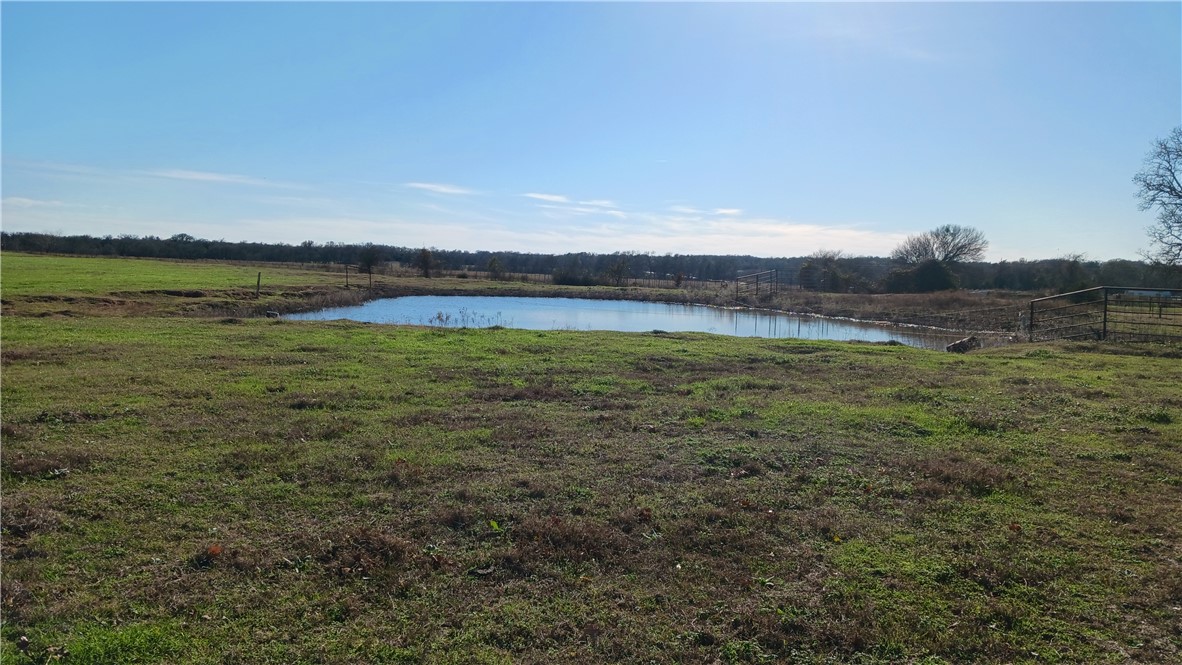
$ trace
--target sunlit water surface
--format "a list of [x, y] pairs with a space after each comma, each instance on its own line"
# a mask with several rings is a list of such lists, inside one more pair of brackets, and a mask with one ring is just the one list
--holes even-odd
[[822, 317], [792, 315], [765, 311], [637, 301], [486, 296], [408, 296], [370, 301], [362, 305], [332, 308], [313, 312], [287, 315], [288, 320], [327, 320], [346, 319], [360, 322], [455, 327], [503, 327], [536, 330], [605, 330], [629, 332], [665, 331], [670, 332], [701, 332], [744, 337], [789, 338], [824, 340], [861, 340], [875, 342], [895, 341], [916, 347], [941, 349], [962, 335], [941, 333], [920, 328], [893, 326]]

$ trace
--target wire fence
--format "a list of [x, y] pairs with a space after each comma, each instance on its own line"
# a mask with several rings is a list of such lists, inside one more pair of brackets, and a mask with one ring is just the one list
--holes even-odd
[[993, 307], [942, 313], [901, 313], [892, 317], [892, 321], [902, 323], [964, 332], [1004, 334], [1014, 335], [1023, 330], [1025, 325], [1024, 307], [1019, 305], [1005, 305]]
[[1032, 300], [1029, 306], [1029, 340], [1034, 341], [1061, 339], [1077, 339], [1139, 341], [1182, 341], [1182, 289], [1153, 289], [1122, 287], [1097, 287], [1089, 289]]

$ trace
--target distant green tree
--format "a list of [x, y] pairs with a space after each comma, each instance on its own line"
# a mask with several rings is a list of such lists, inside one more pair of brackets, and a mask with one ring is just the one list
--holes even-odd
[[615, 286], [621, 286], [630, 273], [628, 258], [621, 256], [609, 265], [605, 273], [607, 280]]
[[830, 292], [844, 292], [850, 289], [853, 281], [852, 277], [841, 269], [840, 262], [847, 258], [843, 252], [835, 250], [819, 250], [809, 257], [798, 271], [798, 282], [805, 289]]
[[893, 293], [925, 293], [958, 288], [958, 282], [956, 277], [945, 263], [935, 259], [929, 259], [913, 267], [896, 269], [887, 275], [882, 284], [883, 290]]
[[944, 262], [934, 259], [930, 259], [921, 263], [914, 268], [914, 291], [924, 293], [953, 289], [957, 288], [958, 284], [956, 277]]
[[498, 257], [494, 256], [488, 261], [487, 270], [491, 279], [496, 280], [500, 280], [504, 279], [505, 271], [503, 264]]
[[1063, 292], [1081, 290], [1093, 285], [1089, 281], [1083, 266], [1085, 259], [1083, 254], [1070, 254], [1056, 260], [1058, 271], [1055, 285], [1056, 289]]
[[383, 262], [383, 253], [381, 248], [371, 243], [364, 246], [360, 251], [358, 255], [358, 267], [359, 271], [372, 275], [375, 268], [379, 268]]
[[435, 264], [434, 256], [431, 250], [426, 248], [420, 249], [412, 263], [412, 267], [419, 269], [425, 278], [430, 278]]
[[810, 260], [802, 264], [798, 272], [798, 283], [802, 289], [815, 291], [819, 291], [821, 282], [821, 271], [817, 264]]

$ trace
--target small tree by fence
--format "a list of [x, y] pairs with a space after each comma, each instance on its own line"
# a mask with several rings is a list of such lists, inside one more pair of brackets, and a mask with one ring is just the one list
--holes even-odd
[[1155, 289], [1120, 287], [1096, 287], [1088, 289], [1032, 300], [1029, 307], [1028, 320], [1029, 340], [1034, 341], [1065, 339], [1121, 340], [1130, 341], [1182, 341], [1182, 289]]

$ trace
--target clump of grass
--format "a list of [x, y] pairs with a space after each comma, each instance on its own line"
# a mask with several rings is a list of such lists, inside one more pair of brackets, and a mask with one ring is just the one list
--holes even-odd
[[414, 551], [413, 546], [406, 540], [392, 533], [372, 527], [361, 526], [345, 528], [329, 533], [329, 537], [317, 543], [316, 560], [329, 570], [342, 575], [354, 575], [361, 576], [378, 573], [396, 564], [405, 562], [411, 558]]
[[68, 656], [61, 659], [65, 662], [87, 665], [98, 665], [104, 663], [155, 663], [182, 654], [186, 647], [185, 633], [172, 623], [143, 623], [119, 626], [91, 625], [80, 631], [68, 644]]
[[5, 473], [20, 479], [52, 479], [63, 478], [73, 472], [85, 469], [94, 461], [94, 455], [84, 450], [64, 449], [51, 452], [20, 451], [10, 455], [3, 456], [2, 467]]
[[960, 409], [959, 418], [967, 429], [978, 434], [993, 435], [1013, 429], [1016, 425], [1011, 417], [1006, 414], [987, 409]]
[[595, 520], [586, 518], [564, 518], [557, 516], [529, 515], [513, 527], [512, 536], [516, 553], [527, 561], [551, 560], [580, 562], [593, 560], [603, 562], [610, 561], [625, 548], [625, 543], [619, 531]]
[[5, 501], [2, 529], [7, 538], [5, 545], [14, 545], [13, 540], [22, 541], [34, 533], [47, 531], [56, 528], [64, 522], [64, 515], [59, 512], [36, 504], [22, 497], [14, 500]]
[[652, 531], [654, 527], [654, 514], [651, 508], [645, 507], [632, 507], [620, 512], [612, 522], [624, 533], [629, 534], [638, 529]]
[[456, 506], [452, 506], [444, 507], [437, 510], [433, 513], [432, 522], [442, 525], [454, 531], [460, 532], [465, 530], [477, 523], [477, 517], [475, 513], [472, 509], [462, 506]]
[[1013, 479], [1013, 473], [1000, 466], [984, 460], [969, 457], [962, 453], [954, 451], [945, 451], [918, 460], [913, 464], [921, 479], [915, 483], [917, 492], [924, 496], [939, 497], [954, 491], [964, 491], [974, 496], [984, 496], [1003, 486]]
[[398, 458], [393, 463], [385, 476], [385, 482], [390, 485], [397, 487], [404, 488], [414, 486], [422, 481], [424, 472], [420, 465], [414, 464], [403, 458]]
[[1151, 423], [1165, 425], [1173, 422], [1173, 418], [1169, 412], [1164, 408], [1152, 408], [1142, 411], [1139, 415], [1140, 418]]

